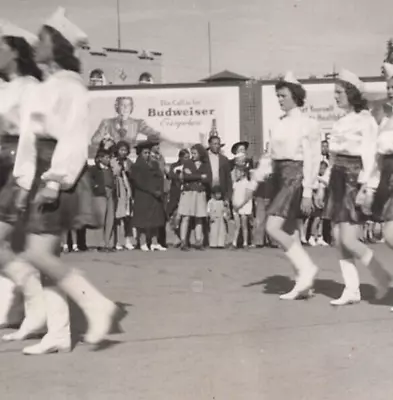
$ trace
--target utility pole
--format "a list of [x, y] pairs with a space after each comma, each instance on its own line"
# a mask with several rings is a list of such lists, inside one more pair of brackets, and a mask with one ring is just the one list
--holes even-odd
[[212, 55], [211, 38], [211, 24], [209, 20], [208, 25], [208, 48], [209, 66], [209, 76], [213, 75], [212, 74]]
[[118, 49], [121, 49], [121, 32], [120, 15], [120, 0], [117, 0], [117, 33], [118, 45]]
[[338, 73], [336, 71], [336, 67], [334, 63], [333, 66], [333, 72], [329, 74], [325, 74], [324, 76], [325, 78], [329, 78], [336, 79], [338, 77]]

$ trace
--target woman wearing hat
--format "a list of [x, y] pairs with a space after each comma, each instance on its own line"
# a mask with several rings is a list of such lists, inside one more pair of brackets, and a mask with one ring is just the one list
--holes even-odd
[[[59, 9], [43, 26], [39, 35], [39, 41], [36, 48], [36, 61], [47, 66], [50, 73], [45, 82], [40, 85], [26, 106], [26, 110], [29, 118], [21, 133], [14, 170], [18, 190], [14, 190], [17, 206], [21, 208], [29, 204], [31, 208], [26, 229], [28, 233], [27, 247], [24, 253], [24, 258], [46, 275], [55, 283], [58, 302], [66, 295], [73, 299], [87, 317], [88, 329], [83, 341], [95, 345], [103, 341], [124, 314], [116, 305], [102, 294], [78, 272], [63, 264], [58, 256], [60, 240], [63, 233], [72, 229], [84, 219], [86, 211], [79, 209], [80, 204], [87, 204], [87, 196], [81, 203], [76, 197], [82, 181], [81, 177], [87, 161], [90, 138], [88, 119], [88, 111], [89, 97], [80, 75], [80, 62], [75, 56], [75, 49], [87, 40], [86, 35], [65, 17], [65, 9]], [[69, 316], [65, 313], [48, 312], [48, 333], [39, 344], [24, 349], [25, 354], [40, 354], [71, 350], [69, 322]], [[93, 207], [93, 198], [91, 193], [90, 203]], [[34, 201], [28, 202], [29, 197]], [[53, 303], [47, 305], [53, 307]]]
[[134, 194], [133, 219], [133, 225], [138, 231], [139, 239], [143, 233], [145, 236], [145, 243], [141, 245], [141, 250], [146, 251], [153, 250], [161, 250], [158, 241], [158, 229], [165, 224], [166, 219], [164, 197], [164, 186], [163, 175], [158, 164], [151, 156], [151, 149], [155, 144], [147, 140], [139, 143], [136, 147], [138, 157], [132, 169], [131, 178]]
[[252, 158], [247, 157], [247, 151], [249, 147], [249, 142], [245, 141], [239, 141], [232, 146], [231, 151], [231, 152], [234, 156], [234, 158], [230, 161], [231, 165], [231, 171], [234, 167], [236, 162], [236, 156], [240, 155], [240, 154], [244, 155], [244, 158], [245, 168], [249, 171], [254, 168], [254, 164]]
[[[392, 187], [393, 177], [393, 115], [385, 116], [383, 123], [381, 123], [376, 146], [377, 156], [374, 170], [370, 177], [367, 185], [369, 189], [366, 194], [364, 202], [366, 206], [372, 203], [371, 211], [376, 220], [383, 223], [383, 233], [386, 244], [393, 249], [393, 185]], [[388, 100], [392, 103], [393, 97], [393, 65], [385, 63], [383, 67], [387, 85]]]
[[[318, 175], [320, 159], [320, 130], [317, 122], [303, 114], [301, 108], [304, 104], [306, 95], [304, 88], [291, 73], [287, 73], [284, 79], [276, 83], [276, 91], [279, 103], [284, 114], [272, 129], [268, 156], [264, 155], [261, 159], [258, 167], [253, 176], [252, 183], [244, 202], [258, 186], [258, 182], [263, 181], [271, 174], [272, 194], [272, 199], [267, 211], [266, 229], [269, 236], [283, 248], [286, 256], [295, 269], [296, 277], [296, 284], [290, 292], [279, 296], [284, 300], [292, 300], [309, 295], [309, 291], [312, 287], [317, 271], [317, 267], [295, 237], [287, 233], [288, 227], [295, 228], [297, 220], [301, 212], [306, 215], [310, 214], [312, 207], [312, 190]], [[239, 209], [240, 201], [233, 205]]]
[[324, 215], [335, 224], [335, 241], [340, 253], [340, 266], [345, 286], [343, 293], [339, 299], [331, 301], [331, 304], [337, 306], [356, 303], [361, 300], [359, 276], [355, 263], [357, 261], [369, 268], [377, 283], [377, 299], [385, 296], [388, 290], [391, 278], [376, 258], [373, 251], [358, 239], [358, 227], [367, 219], [360, 208], [366, 196], [371, 190], [370, 184], [375, 162], [375, 153], [377, 141], [378, 127], [367, 106], [367, 101], [363, 98], [364, 84], [356, 75], [344, 69], [339, 75], [335, 88], [335, 99], [338, 106], [345, 111], [345, 115], [338, 120], [333, 126], [330, 138], [331, 167], [325, 177], [328, 182], [328, 194], [325, 205]]
[[1, 173], [0, 192], [0, 228], [1, 256], [2, 272], [12, 280], [0, 276], [0, 326], [4, 326], [21, 323], [23, 312], [21, 299], [15, 291], [17, 287], [24, 295], [24, 308], [25, 318], [18, 331], [3, 336], [3, 340], [22, 340], [37, 332], [45, 329], [46, 317], [43, 292], [39, 274], [33, 267], [19, 259], [13, 262], [5, 263], [15, 258], [8, 245], [8, 240], [11, 240], [11, 248], [18, 252], [23, 249], [24, 241], [23, 219], [14, 206], [14, 199], [11, 192], [15, 185], [12, 174], [23, 116], [23, 108], [24, 100], [38, 84], [42, 77], [41, 71], [37, 66], [34, 60], [33, 50], [30, 44], [37, 38], [33, 35], [9, 23], [2, 21], [0, 25], [0, 71], [8, 82], [1, 88], [0, 105], [0, 169]]

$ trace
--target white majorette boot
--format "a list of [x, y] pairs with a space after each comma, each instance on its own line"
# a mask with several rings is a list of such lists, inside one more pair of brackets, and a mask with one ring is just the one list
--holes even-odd
[[98, 344], [104, 340], [108, 334], [122, 332], [119, 324], [121, 319], [125, 317], [127, 312], [108, 299], [101, 293], [89, 282], [82, 275], [79, 271], [71, 270], [66, 277], [58, 283], [61, 288], [82, 310], [87, 318], [88, 326], [88, 330], [84, 338], [84, 342], [91, 344]]
[[342, 306], [346, 305], [359, 303], [361, 300], [359, 275], [356, 267], [352, 260], [346, 260], [344, 259], [339, 261], [340, 266], [345, 286], [344, 290], [340, 298], [331, 301], [330, 304], [333, 306]]
[[17, 331], [4, 335], [2, 339], [5, 341], [9, 341], [24, 340], [39, 333], [44, 333], [46, 329], [46, 309], [43, 289], [40, 278], [40, 274], [36, 269], [26, 262], [20, 259], [18, 259], [5, 266], [4, 270], [7, 275], [13, 280], [20, 292], [23, 292], [24, 302], [24, 311], [25, 317], [20, 327]]
[[17, 287], [12, 280], [6, 277], [7, 276], [0, 275], [0, 329], [5, 328], [14, 327], [20, 325], [23, 319], [24, 314], [23, 307], [23, 298], [21, 294], [17, 289]]
[[28, 355], [40, 355], [61, 352], [71, 352], [71, 341], [70, 320], [69, 307], [66, 296], [56, 287], [44, 287], [44, 294], [47, 313], [47, 323], [48, 331], [46, 335], [42, 338], [41, 342], [23, 349], [23, 354]]
[[384, 269], [380, 262], [376, 259], [372, 250], [368, 250], [367, 254], [361, 260], [362, 264], [368, 267], [375, 280], [376, 284], [376, 299], [381, 299], [385, 297], [389, 291], [390, 285], [392, 281], [392, 277], [387, 270]]
[[297, 272], [297, 276], [296, 283], [293, 289], [289, 292], [280, 296], [280, 300], [294, 300], [302, 298], [307, 298], [314, 293], [310, 291], [313, 286], [315, 277], [318, 271], [318, 269], [301, 245], [298, 241], [294, 241], [292, 245], [286, 253], [286, 255], [296, 270]]

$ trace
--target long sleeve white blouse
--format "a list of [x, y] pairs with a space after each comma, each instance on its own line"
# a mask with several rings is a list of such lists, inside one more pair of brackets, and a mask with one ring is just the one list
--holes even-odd
[[276, 160], [286, 160], [303, 161], [303, 197], [311, 198], [313, 189], [318, 176], [321, 159], [321, 134], [318, 122], [304, 114], [299, 108], [295, 108], [283, 116], [271, 130], [269, 150], [269, 154], [262, 156], [257, 169], [254, 174], [253, 179], [256, 181], [262, 181], [266, 176], [268, 168], [269, 159], [274, 162]]
[[[334, 160], [337, 155], [360, 156], [362, 161], [362, 170], [357, 181], [361, 184], [368, 184], [375, 168], [378, 130], [378, 126], [374, 118], [369, 111], [364, 110], [359, 113], [351, 112], [347, 114], [334, 123], [330, 138], [329, 148], [331, 155], [331, 166], [334, 166]], [[330, 178], [331, 167], [329, 168], [324, 176], [323, 180], [327, 184]]]
[[30, 92], [36, 88], [38, 84], [38, 80], [30, 76], [22, 76], [14, 79], [9, 82], [2, 82], [0, 89], [0, 119], [1, 135], [5, 134], [19, 136], [20, 134], [21, 117], [23, 104], [25, 99], [30, 96]]
[[41, 84], [37, 88], [28, 98], [24, 109], [21, 127], [21, 132], [14, 170], [14, 175], [19, 185], [27, 190], [31, 188], [36, 169], [36, 148], [35, 144], [37, 138], [54, 138], [57, 142], [51, 162], [51, 167], [42, 175], [41, 179], [65, 191], [73, 186], [87, 161], [88, 155], [88, 147], [92, 136], [88, 124], [89, 100], [88, 92], [84, 85], [81, 77], [77, 73], [63, 70], [55, 73]]

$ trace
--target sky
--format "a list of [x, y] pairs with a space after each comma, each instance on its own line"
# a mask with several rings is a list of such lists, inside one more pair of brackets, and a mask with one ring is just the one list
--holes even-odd
[[[226, 69], [247, 76], [259, 77], [271, 74], [276, 75], [291, 70], [300, 78], [305, 78], [312, 74], [320, 76], [332, 72], [334, 66], [351, 70], [361, 76], [372, 76], [379, 75], [386, 48], [386, 41], [393, 36], [392, 12], [393, 4], [391, 0], [191, 0], [120, 0], [122, 47], [136, 50], [143, 49], [163, 52], [163, 79], [165, 83], [180, 82], [193, 82], [209, 76], [208, 23], [211, 23], [212, 72], [216, 73]], [[1, 17], [31, 31], [37, 31], [42, 22], [60, 5], [66, 8], [70, 19], [82, 28], [89, 36], [92, 47], [117, 47], [116, 0], [0, 0]]]

